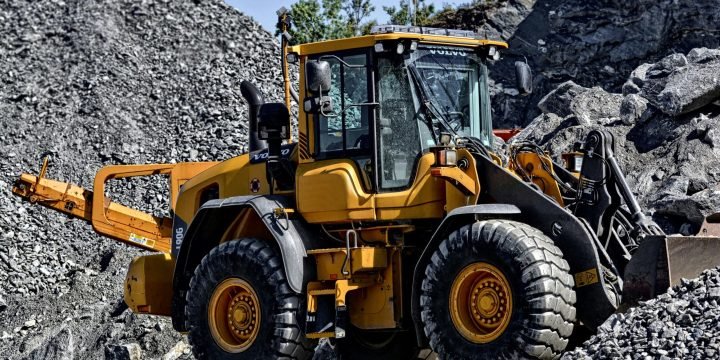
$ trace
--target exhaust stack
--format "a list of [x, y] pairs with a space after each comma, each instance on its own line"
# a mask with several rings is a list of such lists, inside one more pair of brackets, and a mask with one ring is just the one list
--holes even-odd
[[266, 141], [259, 139], [257, 130], [258, 124], [258, 115], [259, 107], [264, 104], [263, 96], [254, 84], [248, 81], [242, 81], [240, 88], [242, 96], [244, 97], [248, 104], [248, 119], [249, 123], [248, 138], [248, 142], [249, 152], [266, 149], [267, 145]]

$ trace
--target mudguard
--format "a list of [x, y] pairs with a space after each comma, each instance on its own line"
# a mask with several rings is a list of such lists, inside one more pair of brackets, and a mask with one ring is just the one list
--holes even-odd
[[276, 247], [282, 256], [284, 268], [290, 288], [297, 293], [301, 293], [306, 282], [313, 275], [306, 272], [313, 266], [306, 266], [306, 241], [311, 241], [312, 237], [308, 236], [305, 223], [301, 220], [285, 215], [275, 216], [276, 213], [287, 214], [276, 209], [294, 208], [294, 199], [288, 197], [275, 195], [257, 195], [253, 196], [241, 196], [211, 200], [202, 205], [185, 232], [177, 252], [173, 281], [173, 324], [176, 329], [184, 331], [184, 319], [185, 293], [195, 268], [201, 259], [214, 247], [232, 221], [245, 209], [249, 208], [253, 209], [273, 236]]
[[[551, 238], [562, 251], [565, 259], [570, 264], [570, 271], [575, 280], [577, 319], [589, 328], [594, 329], [605, 321], [617, 308], [619, 299], [612, 297], [606, 289], [612, 286], [606, 282], [602, 272], [606, 269], [614, 270], [614, 266], [610, 261], [602, 248], [597, 248], [598, 240], [587, 224], [540, 191], [532, 187], [485, 157], [476, 156], [477, 165], [481, 183], [485, 192], [494, 202], [515, 204], [521, 211], [520, 221], [538, 229]], [[605, 262], [601, 262], [601, 255]], [[621, 274], [615, 274], [618, 278]]]

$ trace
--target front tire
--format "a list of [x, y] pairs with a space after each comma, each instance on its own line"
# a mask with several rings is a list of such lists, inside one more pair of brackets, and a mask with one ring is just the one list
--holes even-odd
[[557, 358], [566, 347], [574, 326], [576, 296], [573, 288], [574, 282], [562, 253], [549, 238], [536, 229], [522, 223], [503, 220], [485, 220], [459, 228], [442, 241], [425, 269], [421, 295], [421, 316], [426, 334], [434, 351], [443, 359], [550, 359]]
[[300, 298], [289, 288], [281, 260], [267, 244], [257, 239], [240, 239], [221, 244], [205, 256], [192, 277], [187, 295], [186, 317], [189, 341], [196, 359], [265, 359], [284, 358], [301, 360], [310, 358], [314, 351], [297, 322]]

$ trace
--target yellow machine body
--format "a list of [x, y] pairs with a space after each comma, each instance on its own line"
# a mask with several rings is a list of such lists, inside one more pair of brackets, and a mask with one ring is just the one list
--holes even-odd
[[103, 167], [96, 175], [94, 182], [94, 191], [87, 190], [77, 185], [45, 178], [49, 160], [45, 158], [39, 175], [22, 174], [13, 187], [13, 193], [30, 201], [86, 221], [92, 224], [94, 230], [102, 235], [143, 249], [170, 253], [172, 219], [166, 217], [160, 218], [139, 210], [128, 207], [110, 200], [105, 191], [105, 185], [109, 180], [144, 176], [165, 175], [169, 176], [170, 202], [169, 210], [173, 210], [173, 205], [178, 197], [181, 185], [199, 173], [217, 164], [217, 162], [208, 162], [169, 164], [127, 165], [116, 165]]
[[171, 313], [171, 302], [172, 296], [167, 296], [172, 294], [172, 277], [167, 275], [172, 273], [174, 266], [173, 261], [168, 253], [160, 253], [151, 255], [136, 257], [130, 264], [126, 277], [124, 289], [124, 299], [126, 303], [133, 312], [138, 313], [169, 316]]

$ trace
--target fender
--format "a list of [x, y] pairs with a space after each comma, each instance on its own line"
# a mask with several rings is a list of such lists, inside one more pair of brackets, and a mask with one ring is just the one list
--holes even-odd
[[[598, 240], [586, 223], [542, 193], [483, 156], [475, 156], [479, 176], [483, 191], [480, 201], [487, 202], [511, 204], [518, 209], [519, 213], [504, 214], [500, 211], [482, 213], [490, 208], [476, 207], [474, 210], [468, 207], [458, 208], [460, 213], [450, 212], [426, 246], [414, 270], [411, 310], [419, 345], [428, 343], [423, 331], [419, 310], [420, 306], [419, 293], [426, 264], [436, 247], [449, 231], [457, 227], [463, 221], [472, 221], [479, 218], [513, 218], [536, 228], [551, 238], [562, 251], [570, 267], [570, 272], [575, 278], [577, 320], [593, 330], [615, 311], [618, 305], [618, 300], [611, 297], [605, 289], [610, 286], [602, 275], [604, 269], [615, 270], [604, 249], [597, 246]], [[588, 273], [596, 275], [579, 285], [578, 278]], [[475, 210], [480, 212], [475, 213], [475, 219], [467, 214]], [[601, 254], [606, 263], [601, 262]]]
[[275, 195], [255, 195], [253, 196], [240, 196], [208, 201], [198, 210], [182, 239], [177, 255], [173, 279], [173, 301], [172, 314], [174, 327], [180, 331], [185, 331], [184, 318], [185, 294], [195, 268], [206, 254], [217, 245], [218, 241], [232, 221], [245, 209], [251, 208], [264, 223], [273, 239], [268, 239], [280, 253], [290, 288], [297, 293], [302, 293], [304, 285], [311, 276], [312, 264], [307, 263], [306, 242], [313, 238], [307, 235], [306, 224], [301, 220], [282, 215], [276, 217], [276, 209], [293, 209], [294, 199], [288, 197]]

